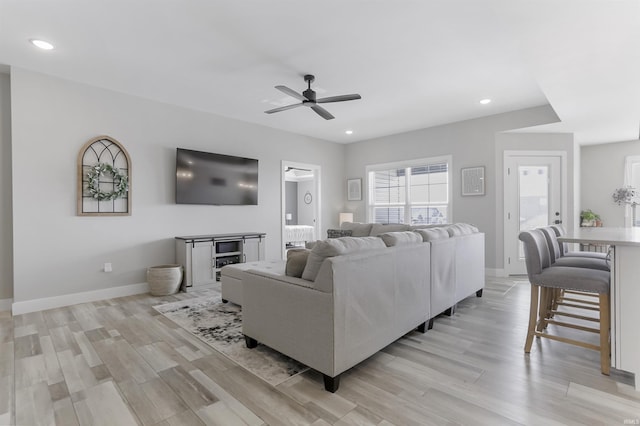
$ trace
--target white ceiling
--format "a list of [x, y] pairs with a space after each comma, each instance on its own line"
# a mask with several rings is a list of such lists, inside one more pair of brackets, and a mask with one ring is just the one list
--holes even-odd
[[[345, 143], [550, 103], [563, 122], [527, 131], [574, 132], [579, 143], [595, 143], [637, 139], [640, 126], [640, 1], [634, 0], [141, 0], [0, 0], [0, 64], [30, 69], [50, 75], [322, 139]], [[362, 94], [361, 100], [324, 105], [337, 118], [327, 122], [305, 107], [270, 115], [264, 114], [267, 109], [298, 102], [273, 88], [282, 84], [300, 92], [305, 89], [303, 74], [316, 74], [315, 88], [319, 97], [351, 93]], [[32, 38], [46, 39], [57, 47], [51, 51], [41, 51], [27, 42]], [[479, 105], [482, 98], [494, 99], [489, 105]], [[355, 132], [349, 136], [343, 132], [348, 128]]]

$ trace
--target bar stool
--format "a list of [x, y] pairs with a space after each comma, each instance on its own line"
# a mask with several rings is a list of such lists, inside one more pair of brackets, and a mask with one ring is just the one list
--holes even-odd
[[[596, 253], [604, 256], [582, 256], [578, 254], [582, 252], [569, 252], [565, 256], [557, 237], [556, 231], [552, 226], [538, 228], [543, 232], [549, 248], [550, 256], [550, 261], [552, 266], [563, 266], [596, 269], [606, 271], [610, 271], [610, 265], [604, 253]], [[559, 305], [587, 309], [593, 309], [593, 305], [597, 306], [599, 302], [590, 300], [594, 297], [597, 299], [599, 295], [592, 293], [588, 293], [571, 290], [556, 289], [555, 291], [549, 293], [549, 300], [544, 301], [552, 307], [549, 311], [551, 318]], [[587, 253], [596, 254], [592, 252], [585, 252]]]
[[[549, 248], [551, 264], [555, 266], [564, 266], [586, 268], [597, 269], [606, 271], [610, 271], [610, 266], [608, 262], [604, 253], [596, 253], [603, 256], [583, 256], [575, 254], [580, 252], [569, 252], [565, 255], [557, 238], [555, 230], [551, 227], [543, 227], [539, 229], [543, 232]], [[584, 252], [586, 253], [597, 254], [592, 252]]]
[[[584, 257], [602, 259], [608, 261], [609, 257], [608, 253], [599, 252], [583, 251], [569, 251], [566, 247], [566, 243], [559, 243], [559, 247], [561, 251], [561, 256], [578, 257]], [[566, 233], [562, 225], [552, 225], [548, 227], [554, 231], [557, 237], [561, 237]]]
[[[531, 286], [530, 314], [527, 335], [525, 345], [525, 353], [530, 353], [534, 337], [542, 337], [590, 349], [600, 351], [601, 372], [608, 376], [610, 372], [610, 318], [609, 303], [610, 273], [604, 270], [563, 266], [551, 266], [550, 252], [545, 235], [541, 229], [520, 232], [519, 239], [523, 242], [527, 272]], [[551, 308], [550, 304], [545, 302], [550, 299], [549, 294], [557, 290], [574, 290], [585, 293], [598, 295], [598, 305], [592, 309], [599, 312], [599, 317], [595, 317], [560, 311], [548, 312]], [[552, 334], [546, 330], [549, 324], [599, 334], [599, 345], [583, 341]], [[586, 321], [599, 322], [599, 328], [593, 328], [574, 323], [555, 320], [553, 314]]]

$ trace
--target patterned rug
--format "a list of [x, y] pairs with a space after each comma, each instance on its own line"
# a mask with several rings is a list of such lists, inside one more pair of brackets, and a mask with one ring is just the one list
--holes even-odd
[[182, 327], [236, 363], [275, 387], [291, 377], [307, 370], [306, 366], [261, 344], [253, 349], [246, 348], [244, 337], [242, 333], [242, 312], [240, 307], [231, 303], [222, 303], [220, 295], [195, 298], [161, 305], [153, 306], [158, 312]]

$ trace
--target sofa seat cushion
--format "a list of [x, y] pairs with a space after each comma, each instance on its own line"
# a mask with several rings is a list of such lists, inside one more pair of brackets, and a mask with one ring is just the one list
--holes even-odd
[[275, 274], [279, 274], [284, 275], [286, 263], [284, 260], [272, 260], [270, 261], [259, 261], [226, 265], [221, 270], [221, 275], [231, 277], [242, 280], [245, 272], [250, 269], [268, 272]]
[[341, 230], [347, 230], [352, 232], [350, 236], [357, 237], [362, 237], [369, 236], [371, 232], [372, 225], [373, 224], [369, 223], [344, 222], [343, 222], [340, 227]]
[[384, 248], [386, 247], [382, 239], [375, 237], [343, 237], [334, 239], [322, 240], [317, 241], [309, 254], [306, 265], [302, 274], [302, 278], [310, 281], [314, 281], [323, 262], [326, 258], [355, 252], [365, 250]]
[[450, 238], [449, 232], [444, 228], [430, 228], [428, 229], [419, 229], [415, 230], [415, 233], [419, 234], [422, 238], [424, 242], [427, 242], [442, 239], [446, 239]]
[[306, 249], [292, 249], [287, 251], [287, 258], [285, 270], [285, 275], [294, 277], [301, 278], [303, 272], [306, 265], [310, 250]]
[[423, 237], [419, 234], [415, 232], [409, 231], [400, 231], [396, 232], [389, 232], [378, 235], [384, 242], [387, 247], [416, 244], [423, 242]]

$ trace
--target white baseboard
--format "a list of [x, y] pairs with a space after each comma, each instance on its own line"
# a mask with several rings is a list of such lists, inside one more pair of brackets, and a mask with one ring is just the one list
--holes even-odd
[[12, 308], [13, 299], [11, 298], [7, 298], [9, 299], [0, 299], [0, 311], [10, 311]]
[[498, 277], [507, 277], [508, 275], [504, 269], [492, 268], [485, 268], [485, 274], [489, 276]]
[[148, 282], [97, 290], [50, 297], [12, 303], [12, 314], [16, 315], [45, 310], [77, 304], [127, 296], [149, 292]]

